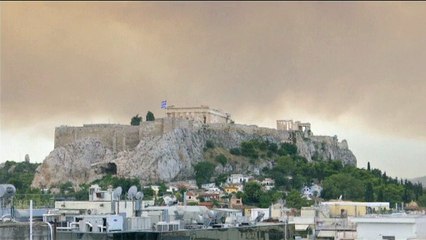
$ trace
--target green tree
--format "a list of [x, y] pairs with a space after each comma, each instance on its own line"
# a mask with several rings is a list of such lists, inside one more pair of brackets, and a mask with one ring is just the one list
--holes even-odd
[[287, 195], [286, 200], [286, 205], [291, 208], [301, 209], [301, 207], [303, 207], [308, 206], [312, 204], [312, 201], [306, 200], [308, 199], [303, 198], [299, 192], [295, 190], [293, 190]]
[[121, 186], [123, 190], [123, 193], [126, 193], [130, 187], [134, 185], [139, 189], [141, 189], [140, 181], [138, 179], [134, 178], [124, 178], [113, 176], [109, 174], [102, 178], [94, 181], [91, 183], [95, 184], [99, 184], [100, 188], [107, 189], [110, 184], [113, 188], [120, 186]]
[[261, 196], [265, 193], [263, 193], [261, 185], [259, 183], [252, 181], [247, 183], [246, 183], [244, 187], [244, 194], [243, 201], [247, 204], [257, 204], [260, 202]]
[[223, 166], [225, 166], [228, 161], [228, 160], [225, 155], [221, 154], [220, 154], [216, 156], [215, 159], [215, 160], [221, 164]]
[[205, 144], [205, 148], [208, 149], [213, 149], [215, 146], [213, 141], [211, 140], [207, 140]]
[[83, 184], [79, 186], [80, 188], [77, 192], [76, 191], [74, 195], [76, 199], [76, 200], [81, 201], [85, 201], [89, 200], [89, 185], [87, 184]]
[[272, 152], [273, 153], [277, 153], [278, 149], [278, 145], [275, 143], [269, 143], [268, 148], [268, 150]]
[[132, 117], [130, 125], [131, 124], [133, 126], [139, 126], [142, 121], [142, 117], [137, 114], [136, 116]]
[[365, 195], [365, 199], [363, 199], [367, 202], [373, 202], [374, 200], [374, 194], [373, 187], [371, 182], [368, 182], [366, 185]]
[[240, 191], [239, 190], [236, 194], [236, 198], [240, 198], [239, 199], [244, 197], [244, 193]]
[[159, 188], [159, 195], [162, 196], [166, 193], [168, 188], [167, 187], [164, 183], [160, 183]]
[[74, 189], [72, 183], [69, 181], [67, 181], [67, 182], [60, 185], [59, 188], [61, 193], [74, 192]]
[[214, 164], [206, 161], [205, 161], [197, 163], [194, 167], [195, 173], [195, 178], [198, 186], [199, 188], [202, 184], [209, 183], [211, 178], [212, 177], [214, 172], [215, 166]]
[[259, 158], [258, 157], [258, 154], [255, 148], [255, 143], [253, 141], [249, 141], [247, 142], [242, 142], [241, 145], [241, 155], [255, 159]]
[[420, 206], [425, 208], [426, 206], [426, 194], [423, 194], [423, 195], [419, 197], [418, 203]]
[[155, 119], [154, 114], [150, 111], [148, 111], [146, 115], [146, 121], [155, 121]]
[[384, 196], [382, 188], [379, 188], [377, 194], [377, 201], [379, 202], [383, 202], [384, 200]]
[[143, 188], [142, 191], [144, 195], [144, 199], [147, 200], [151, 200], [153, 199], [155, 195], [155, 191], [150, 187], [145, 187], [147, 188]]
[[216, 186], [221, 186], [221, 184], [225, 183], [228, 177], [228, 175], [226, 174], [222, 174], [218, 175], [215, 179], [215, 182]]
[[238, 148], [231, 148], [230, 151], [231, 154], [234, 155], [238, 156], [241, 155], [241, 150]]
[[382, 187], [383, 191], [383, 195], [384, 199], [382, 199], [386, 202], [390, 202], [391, 206], [394, 206], [396, 202], [397, 203], [398, 203], [402, 202], [403, 192], [404, 192], [403, 189], [404, 189], [402, 185], [387, 184]]
[[297, 154], [297, 146], [293, 144], [289, 143], [282, 143], [279, 150], [278, 149], [278, 154], [281, 156], [289, 155], [293, 155]]
[[326, 199], [337, 199], [341, 194], [344, 199], [359, 201], [364, 199], [365, 192], [364, 189], [364, 185], [362, 181], [346, 173], [338, 173], [340, 174], [335, 174], [329, 177], [324, 180], [323, 187], [322, 196]]
[[367, 167], [367, 171], [368, 171], [372, 170], [370, 168], [370, 162], [368, 162]]
[[22, 194], [31, 192], [31, 187], [30, 187], [34, 177], [36, 169], [41, 163], [20, 162], [10, 161], [6, 161], [2, 168], [0, 165], [0, 183], [6, 183], [14, 185], [18, 194]]

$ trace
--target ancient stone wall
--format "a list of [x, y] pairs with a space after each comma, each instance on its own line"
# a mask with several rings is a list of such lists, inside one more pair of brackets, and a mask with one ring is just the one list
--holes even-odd
[[100, 140], [103, 145], [113, 151], [114, 153], [126, 150], [133, 150], [143, 138], [150, 137], [160, 136], [177, 128], [187, 128], [192, 129], [201, 126], [201, 123], [195, 122], [190, 120], [169, 118], [163, 118], [152, 121], [142, 122], [140, 126], [136, 126], [115, 124], [86, 124], [77, 127], [73, 126], [60, 126], [55, 129], [55, 133], [54, 148], [63, 147], [76, 141], [88, 138], [92, 138]]
[[74, 143], [75, 141], [80, 140], [87, 138], [92, 138], [97, 139], [101, 141], [103, 145], [115, 152], [127, 150], [131, 150], [135, 148], [139, 142], [140, 136], [139, 126], [135, 126], [114, 124], [88, 124], [81, 127], [60, 126], [55, 129], [55, 135], [54, 148], [62, 147], [68, 144]]

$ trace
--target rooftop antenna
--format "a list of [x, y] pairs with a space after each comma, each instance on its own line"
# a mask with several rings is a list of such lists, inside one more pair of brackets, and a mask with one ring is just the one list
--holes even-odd
[[263, 217], [264, 217], [265, 213], [263, 212], [259, 212], [258, 215], [255, 220], [255, 223], [260, 222]]
[[135, 198], [137, 200], [142, 200], [144, 196], [143, 192], [140, 192], [140, 191], [136, 193]]
[[134, 202], [136, 197], [137, 191], [137, 187], [133, 185], [133, 186], [130, 187], [127, 194], [127, 198], [132, 202], [132, 213], [134, 210]]
[[183, 209], [179, 208], [178, 208], [174, 211], [175, 215], [175, 219], [178, 220], [183, 220], [184, 218], [185, 211]]
[[142, 207], [142, 200], [144, 196], [143, 192], [137, 192], [135, 196], [136, 201], [135, 216], [140, 216], [141, 211]]
[[174, 203], [175, 202], [172, 197], [168, 196], [164, 196], [163, 199], [166, 206], [172, 206]]
[[135, 200], [136, 195], [138, 191], [137, 192], [137, 187], [133, 185], [133, 186], [130, 187], [128, 191], [127, 198], [130, 200]]
[[[118, 202], [117, 206], [117, 210], [116, 214], [118, 215], [119, 211], [119, 202], [121, 197], [122, 191], [122, 189], [120, 185], [119, 188], [118, 186], [115, 190], [114, 188], [113, 195], [113, 199]], [[114, 207], [115, 206], [115, 202], [114, 203]]]
[[208, 224], [210, 225], [213, 221], [213, 223], [218, 223], [216, 222], [217, 216], [217, 212], [213, 211], [214, 210], [210, 210], [208, 211], [207, 212], [207, 216], [209, 219], [210, 220]]
[[[3, 221], [5, 216], [10, 215], [11, 220], [14, 216], [13, 205], [13, 198], [16, 193], [16, 189], [14, 185], [10, 184], [0, 184], [0, 212], [4, 212], [0, 215], [0, 220]], [[7, 214], [2, 216], [2, 214], [6, 213], [6, 212], [2, 210], [9, 209], [10, 209], [10, 214]]]

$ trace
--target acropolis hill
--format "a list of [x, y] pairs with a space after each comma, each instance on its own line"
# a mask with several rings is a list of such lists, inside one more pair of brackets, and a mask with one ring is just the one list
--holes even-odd
[[[38, 169], [32, 185], [36, 187], [48, 187], [69, 181], [77, 185], [97, 179], [108, 173], [116, 174], [121, 177], [136, 177], [144, 183], [185, 179], [193, 177], [193, 164], [203, 161], [206, 141], [210, 141], [220, 148], [229, 149], [239, 147], [241, 142], [256, 139], [262, 139], [277, 143], [284, 142], [289, 142], [297, 145], [299, 154], [309, 161], [318, 160], [340, 160], [345, 164], [356, 165], [356, 158], [349, 149], [346, 140], [339, 142], [336, 136], [316, 136], [312, 133], [310, 124], [285, 120], [277, 120], [277, 129], [258, 127], [254, 125], [244, 125], [232, 123], [230, 114], [204, 106], [199, 107], [183, 108], [168, 107], [167, 112], [167, 117], [143, 122], [138, 126], [115, 124], [86, 124], [80, 127], [60, 126], [55, 129], [55, 138], [54, 149], [46, 158], [43, 163]], [[230, 163], [225, 166], [217, 166], [215, 172], [220, 173], [244, 173], [259, 174], [260, 170], [271, 165], [270, 159], [262, 159], [259, 164], [234, 165]]]

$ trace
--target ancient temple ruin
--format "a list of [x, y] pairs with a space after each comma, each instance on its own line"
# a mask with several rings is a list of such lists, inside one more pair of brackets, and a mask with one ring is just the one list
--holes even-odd
[[311, 124], [309, 123], [303, 123], [299, 121], [298, 121], [293, 122], [293, 120], [277, 120], [277, 130], [292, 131], [303, 131], [303, 132], [312, 130], [311, 129]]
[[205, 124], [216, 123], [231, 123], [231, 115], [220, 110], [211, 108], [203, 105], [199, 107], [179, 107], [171, 106], [167, 107], [166, 112], [168, 118], [172, 118], [174, 119], [178, 118], [183, 119], [197, 121]]

